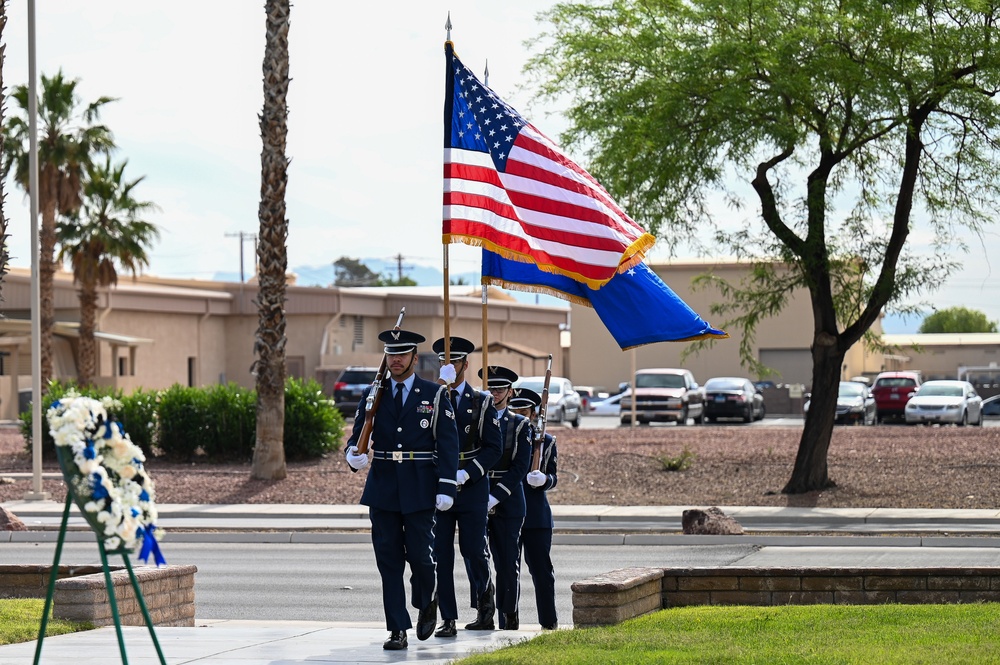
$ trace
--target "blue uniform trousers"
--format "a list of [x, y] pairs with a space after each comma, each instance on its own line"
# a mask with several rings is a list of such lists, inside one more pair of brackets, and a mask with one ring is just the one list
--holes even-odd
[[539, 623], [543, 626], [552, 626], [557, 624], [557, 618], [555, 602], [555, 580], [554, 569], [550, 555], [553, 532], [552, 528], [523, 528], [521, 532], [521, 544], [525, 560], [533, 583]]
[[487, 516], [488, 480], [482, 479], [470, 487], [463, 486], [457, 495], [455, 504], [450, 510], [438, 513], [436, 519], [434, 551], [437, 564], [438, 600], [442, 619], [458, 619], [454, 574], [455, 551], [454, 543], [456, 524], [458, 529], [459, 550], [465, 562], [465, 569], [470, 581], [471, 600], [469, 606], [476, 609], [478, 597], [487, 590], [490, 580], [490, 574], [487, 550]]
[[[495, 514], [489, 517], [488, 526], [489, 545], [496, 571], [496, 605], [499, 612], [509, 614], [517, 611], [519, 599], [519, 576], [520, 566], [519, 535], [524, 519], [523, 515], [509, 516], [501, 514], [499, 507]], [[500, 620], [502, 629], [503, 618], [501, 615]]]
[[419, 610], [427, 606], [432, 600], [435, 590], [435, 564], [433, 556], [435, 509], [406, 513], [370, 508], [373, 547], [378, 569], [381, 576], [386, 627], [390, 631], [403, 631], [412, 627], [410, 615], [407, 608], [403, 578], [405, 563], [409, 563], [411, 574], [411, 604]]

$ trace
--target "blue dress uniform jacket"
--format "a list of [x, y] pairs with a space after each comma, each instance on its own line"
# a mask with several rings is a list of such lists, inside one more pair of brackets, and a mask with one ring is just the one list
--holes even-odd
[[[446, 388], [417, 376], [404, 404], [402, 414], [397, 414], [392, 394], [393, 381], [389, 380], [374, 419], [371, 448], [375, 451], [360, 503], [378, 509], [408, 513], [434, 508], [437, 493], [455, 497], [459, 444], [454, 412]], [[363, 393], [348, 446], [356, 445], [365, 419], [365, 405], [370, 386]], [[422, 459], [409, 459], [407, 453], [422, 453]], [[392, 461], [393, 454], [399, 454], [400, 461]]]
[[[555, 578], [551, 555], [552, 534], [554, 523], [546, 492], [558, 484], [556, 438], [546, 433], [541, 452], [539, 471], [546, 475], [546, 482], [542, 486], [532, 487], [525, 480], [524, 487], [526, 506], [526, 515], [521, 534], [521, 548], [532, 579], [539, 622], [543, 628], [555, 628], [558, 624], [555, 603]], [[533, 446], [538, 443], [533, 436]]]
[[531, 425], [527, 419], [506, 409], [499, 418], [504, 442], [504, 453], [494, 470], [489, 472], [491, 493], [499, 501], [488, 521], [489, 543], [496, 570], [496, 606], [501, 615], [499, 621], [501, 629], [505, 627], [504, 616], [517, 612], [519, 596], [519, 566], [520, 560], [519, 537], [525, 514], [525, 502], [522, 484], [530, 466]]
[[[372, 441], [373, 456], [360, 503], [368, 506], [372, 528], [372, 544], [381, 579], [386, 628], [391, 631], [404, 631], [413, 626], [407, 607], [404, 583], [405, 564], [410, 566], [411, 597], [410, 604], [420, 610], [429, 607], [434, 597], [436, 581], [433, 551], [436, 494], [455, 496], [458, 459], [458, 435], [452, 406], [446, 388], [416, 376], [402, 408], [398, 413], [392, 394], [393, 381], [389, 381], [374, 418]], [[355, 446], [364, 424], [364, 407], [369, 388], [363, 396], [348, 443]]]
[[487, 505], [489, 493], [489, 481], [485, 477], [487, 473], [502, 456], [503, 446], [497, 413], [490, 394], [473, 389], [465, 382], [462, 391], [458, 396], [456, 414], [460, 445], [459, 467], [469, 473], [469, 479], [459, 488], [454, 506], [449, 511], [438, 513], [435, 531], [435, 557], [437, 564], [438, 596], [442, 619], [458, 619], [454, 574], [455, 549], [454, 544], [456, 525], [459, 533], [459, 546], [470, 582], [470, 606], [476, 608], [478, 599], [490, 586], [490, 574], [487, 547]]

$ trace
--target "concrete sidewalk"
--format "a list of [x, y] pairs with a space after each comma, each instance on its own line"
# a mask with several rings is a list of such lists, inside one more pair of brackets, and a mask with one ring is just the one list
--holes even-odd
[[[739, 543], [770, 545], [816, 544], [818, 538], [831, 545], [857, 543], [858, 536], [865, 536], [865, 544], [908, 547], [934, 545], [988, 547], [1000, 547], [1000, 510], [988, 509], [964, 510], [867, 508], [720, 507], [742, 525], [747, 534], [740, 536], [698, 536], [681, 534], [681, 515], [689, 506], [648, 506], [554, 505], [555, 544], [631, 544], [684, 545]], [[198, 504], [159, 504], [159, 524], [174, 542], [258, 542], [325, 543], [369, 542], [370, 524], [365, 506], [355, 505], [267, 504], [222, 505]], [[30, 530], [25, 532], [0, 532], [0, 542], [50, 542], [56, 539], [64, 504], [49, 502], [7, 502], [2, 505], [23, 520]], [[71, 510], [67, 541], [93, 539], [75, 505]]]

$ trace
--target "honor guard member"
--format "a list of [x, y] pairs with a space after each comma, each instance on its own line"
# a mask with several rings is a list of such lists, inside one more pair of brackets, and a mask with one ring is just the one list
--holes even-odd
[[518, 547], [519, 534], [525, 515], [525, 501], [522, 483], [529, 469], [531, 426], [527, 418], [512, 413], [506, 408], [512, 389], [512, 384], [519, 377], [512, 370], [501, 366], [489, 366], [487, 384], [497, 409], [504, 446], [502, 457], [488, 474], [490, 481], [488, 532], [488, 539], [496, 571], [496, 606], [500, 613], [499, 629], [518, 630], [519, 570], [520, 553]]
[[467, 630], [492, 629], [495, 610], [494, 594], [487, 551], [487, 509], [490, 486], [486, 474], [501, 457], [503, 446], [496, 409], [489, 393], [473, 389], [464, 378], [469, 365], [467, 356], [475, 350], [475, 344], [467, 339], [452, 336], [449, 345], [450, 364], [445, 364], [444, 337], [435, 341], [433, 347], [441, 363], [441, 379], [451, 385], [451, 398], [455, 406], [460, 449], [457, 476], [458, 492], [453, 509], [438, 515], [436, 520], [434, 553], [437, 566], [438, 598], [442, 622], [435, 637], [456, 637], [458, 612], [454, 576], [455, 549], [454, 544], [456, 524], [459, 532], [459, 547], [470, 582], [471, 607], [477, 610], [477, 620], [465, 626]]
[[403, 576], [406, 562], [411, 569], [411, 604], [419, 610], [416, 629], [417, 638], [424, 641], [432, 634], [437, 620], [435, 564], [433, 553], [435, 510], [444, 511], [451, 507], [455, 498], [458, 455], [458, 436], [453, 409], [446, 387], [421, 378], [414, 373], [418, 343], [425, 341], [422, 335], [403, 330], [389, 330], [381, 333], [378, 338], [385, 343], [386, 365], [391, 378], [377, 407], [372, 428], [370, 456], [358, 454], [358, 439], [364, 426], [369, 388], [364, 391], [347, 448], [347, 462], [355, 471], [370, 466], [360, 503], [369, 507], [373, 547], [382, 585], [384, 611], [390, 636], [383, 645], [384, 649], [395, 650], [407, 648], [407, 630], [413, 625], [407, 608]]
[[544, 630], [555, 630], [558, 626], [555, 599], [555, 578], [551, 555], [551, 548], [554, 523], [552, 513], [547, 497], [547, 492], [558, 484], [556, 438], [546, 432], [540, 442], [537, 416], [541, 403], [541, 397], [535, 392], [526, 388], [514, 389], [508, 408], [516, 413], [532, 420], [533, 426], [531, 459], [534, 463], [536, 446], [540, 446], [539, 469], [530, 471], [524, 481], [526, 513], [521, 531], [520, 548], [533, 582], [538, 620]]

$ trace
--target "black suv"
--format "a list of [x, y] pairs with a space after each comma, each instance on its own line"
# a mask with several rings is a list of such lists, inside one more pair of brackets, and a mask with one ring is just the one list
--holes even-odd
[[333, 395], [335, 403], [345, 417], [353, 417], [356, 413], [363, 390], [374, 381], [378, 368], [373, 367], [349, 366], [342, 371], [336, 380], [333, 389]]

